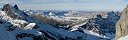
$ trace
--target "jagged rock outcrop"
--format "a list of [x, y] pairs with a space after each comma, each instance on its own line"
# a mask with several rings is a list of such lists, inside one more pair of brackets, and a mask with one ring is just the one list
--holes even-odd
[[116, 31], [115, 40], [120, 39], [118, 38], [123, 37], [127, 35], [128, 35], [128, 6], [121, 12], [122, 14], [119, 20], [116, 24]]
[[16, 10], [20, 10], [19, 9], [17, 5], [14, 5], [14, 7]]
[[26, 15], [27, 16], [29, 15], [25, 14], [26, 13], [20, 10], [19, 9], [17, 5], [11, 6], [13, 5], [7, 4], [3, 6], [2, 11], [6, 11], [4, 12], [8, 14], [7, 15], [14, 19], [25, 19]]
[[10, 16], [12, 18], [16, 19], [21, 18], [19, 16], [15, 15], [15, 12], [11, 9], [14, 7], [9, 4], [5, 4], [7, 5], [4, 5], [2, 11], [5, 11], [9, 17]]
[[115, 26], [120, 17], [120, 16], [117, 15], [118, 13], [111, 11], [112, 12], [108, 12], [108, 14], [107, 18], [102, 18], [102, 16], [100, 14], [96, 16], [98, 17], [96, 18], [89, 19], [89, 21], [84, 25], [80, 27], [87, 29], [88, 30], [93, 30], [93, 32], [95, 32], [99, 34], [100, 35], [105, 35], [110, 34], [114, 36], [110, 36], [112, 37], [109, 39], [113, 39], [114, 38], [115, 30]]

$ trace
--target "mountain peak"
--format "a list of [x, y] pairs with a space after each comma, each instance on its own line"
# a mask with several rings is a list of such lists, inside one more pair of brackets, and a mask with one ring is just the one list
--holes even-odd
[[18, 6], [15, 4], [14, 7], [15, 9], [19, 10]]
[[9, 11], [9, 10], [11, 6], [10, 4], [5, 4], [3, 7], [2, 11]]
[[18, 19], [21, 18], [17, 15], [18, 13], [17, 14], [18, 10], [17, 11], [18, 8], [16, 4], [13, 8], [13, 6], [9, 4], [5, 4], [2, 9], [2, 11], [3, 11], [9, 16], [14, 19]]

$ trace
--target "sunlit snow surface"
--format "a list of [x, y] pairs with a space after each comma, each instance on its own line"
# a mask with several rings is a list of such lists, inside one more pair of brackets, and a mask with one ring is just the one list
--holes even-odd
[[24, 27], [24, 30], [31, 29], [37, 24], [34, 23], [29, 23], [28, 25]]
[[128, 40], [128, 35], [127, 35], [123, 37], [121, 37], [117, 40]]

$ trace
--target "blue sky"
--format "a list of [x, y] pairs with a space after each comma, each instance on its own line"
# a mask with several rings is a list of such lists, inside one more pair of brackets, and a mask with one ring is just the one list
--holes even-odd
[[109, 11], [113, 11], [111, 10], [117, 11], [121, 11], [125, 8], [128, 3], [128, 0], [0, 0], [0, 6], [1, 8], [4, 4], [8, 3], [13, 4], [17, 4], [18, 5], [20, 9], [25, 9], [40, 10], [88, 10], [101, 11], [102, 10], [103, 11], [107, 11], [105, 10]]

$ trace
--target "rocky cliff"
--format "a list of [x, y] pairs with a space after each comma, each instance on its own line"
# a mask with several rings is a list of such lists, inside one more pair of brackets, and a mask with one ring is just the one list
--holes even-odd
[[128, 35], [128, 6], [120, 13], [122, 14], [120, 18], [116, 24], [116, 33], [115, 38], [116, 40], [120, 38], [120, 37], [124, 37], [124, 36]]

